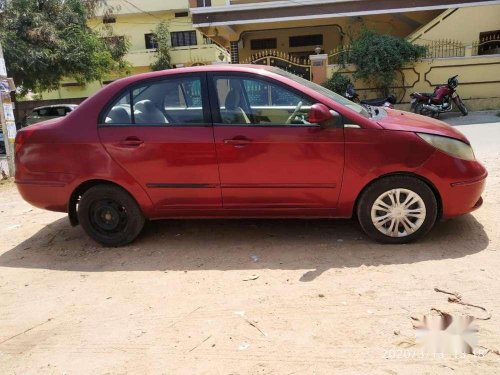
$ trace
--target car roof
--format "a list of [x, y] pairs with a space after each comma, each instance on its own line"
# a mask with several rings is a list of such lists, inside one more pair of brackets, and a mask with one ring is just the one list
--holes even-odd
[[37, 107], [33, 109], [33, 111], [43, 109], [53, 108], [66, 107], [74, 109], [75, 108], [79, 105], [76, 104], [56, 104], [52, 105], [49, 105]]
[[191, 73], [210, 72], [248, 72], [269, 71], [271, 72], [276, 69], [275, 67], [255, 64], [211, 64], [213, 65], [208, 65], [188, 67], [176, 68], [150, 72], [136, 74], [120, 79], [118, 79], [109, 85], [124, 80], [131, 82], [143, 79], [159, 77], [161, 76]]
[[270, 66], [265, 65], [253, 64], [231, 64], [224, 63], [220, 64], [204, 65], [198, 66], [169, 69], [169, 71], [181, 72], [185, 72], [212, 71], [242, 71], [269, 70], [273, 70], [274, 68]]

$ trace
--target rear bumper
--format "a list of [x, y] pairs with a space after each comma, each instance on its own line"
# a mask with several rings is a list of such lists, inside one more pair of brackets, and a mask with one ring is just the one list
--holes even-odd
[[16, 184], [19, 192], [25, 201], [36, 207], [52, 211], [63, 212], [67, 212], [68, 208], [69, 197], [71, 193], [71, 189], [68, 183], [58, 180], [53, 180], [39, 179], [35, 180], [31, 179], [20, 179], [16, 178]]

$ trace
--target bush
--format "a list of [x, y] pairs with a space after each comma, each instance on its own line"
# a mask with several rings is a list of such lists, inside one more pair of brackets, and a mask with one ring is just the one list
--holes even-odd
[[323, 84], [324, 87], [334, 92], [343, 96], [346, 93], [348, 85], [351, 85], [352, 83], [349, 77], [346, 75], [337, 72]]
[[352, 44], [351, 56], [352, 62], [357, 65], [357, 70], [354, 74], [355, 79], [359, 78], [374, 83], [381, 91], [384, 96], [389, 95], [389, 89], [394, 83], [396, 76], [396, 72], [408, 64], [417, 61], [425, 56], [427, 49], [425, 46], [415, 45], [406, 40], [389, 35], [379, 34], [371, 30], [363, 29], [360, 36]]

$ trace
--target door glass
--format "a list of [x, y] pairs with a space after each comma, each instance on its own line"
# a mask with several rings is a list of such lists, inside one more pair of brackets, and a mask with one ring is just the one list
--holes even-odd
[[128, 91], [112, 105], [105, 119], [105, 124], [113, 124], [162, 125], [188, 125], [205, 124], [202, 101], [201, 90], [201, 80], [197, 77], [187, 77], [185, 78], [174, 78], [157, 81], [135, 87], [132, 91]]
[[308, 121], [308, 114], [312, 104], [310, 100], [280, 85], [261, 79], [232, 76], [218, 76], [214, 78], [218, 97], [221, 120], [223, 124], [229, 124], [240, 125], [244, 124], [255, 125], [311, 125]]
[[64, 107], [58, 107], [53, 109], [55, 110], [54, 116], [59, 116], [57, 117], [65, 116], [66, 112]]
[[130, 96], [130, 92], [127, 90], [119, 99], [115, 101], [106, 114], [104, 118], [105, 120], [105, 124], [114, 125], [128, 125], [132, 124], [131, 113]]

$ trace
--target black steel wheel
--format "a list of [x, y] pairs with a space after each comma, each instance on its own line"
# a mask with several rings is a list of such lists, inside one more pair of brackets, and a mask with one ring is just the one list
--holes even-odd
[[105, 246], [122, 246], [132, 242], [141, 233], [145, 220], [138, 205], [132, 196], [124, 190], [116, 186], [104, 184], [95, 186], [91, 188], [83, 194], [78, 205], [78, 215], [79, 221], [86, 232], [91, 238]]

